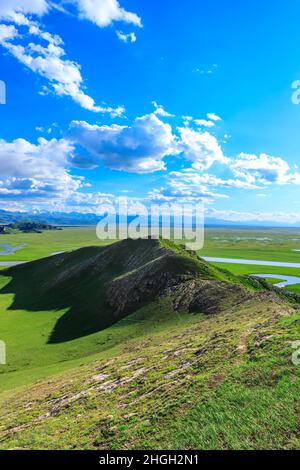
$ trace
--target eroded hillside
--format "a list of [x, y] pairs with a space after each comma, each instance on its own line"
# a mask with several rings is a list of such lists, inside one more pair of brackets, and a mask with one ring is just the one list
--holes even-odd
[[[36, 370], [27, 363], [27, 376], [32, 376], [31, 384], [0, 393], [0, 448], [74, 449], [178, 448], [191, 449], [299, 448], [299, 416], [300, 368], [292, 360], [293, 342], [299, 338], [299, 316], [297, 298], [288, 298], [263, 282], [235, 276], [228, 272], [213, 267], [177, 246], [166, 242], [145, 240], [133, 241], [128, 240], [105, 248], [86, 248], [7, 270], [2, 294], [15, 293], [9, 315], [17, 315], [14, 321], [23, 321], [25, 309], [33, 311], [31, 330], [41, 315], [48, 316], [50, 309], [65, 307], [65, 313], [59, 317], [45, 347], [52, 354], [58, 346], [57, 370], [54, 374], [55, 362], [44, 374], [44, 379], [37, 380]], [[92, 340], [99, 354], [85, 358], [85, 363], [72, 363], [66, 371], [58, 373], [62, 361], [68, 362], [73, 349]], [[13, 369], [8, 373], [1, 375], [4, 380], [15, 373]], [[89, 336], [97, 327], [99, 331]]]
[[[38, 383], [17, 392], [7, 394], [1, 404], [1, 448], [83, 449], [172, 448], [198, 449], [223, 448], [300, 448], [298, 430], [299, 414], [300, 370], [291, 361], [291, 342], [297, 338], [300, 318], [294, 309], [268, 295], [258, 303], [254, 298], [237, 307], [231, 308], [215, 316], [200, 316], [195, 323], [185, 325], [186, 318], [183, 314], [180, 324], [166, 320], [154, 333], [126, 342], [117, 353], [112, 349], [110, 359], [99, 360], [61, 375]], [[133, 322], [143, 322], [146, 331], [148, 314], [150, 319], [154, 308], [162, 318], [171, 306], [165, 300], [153, 304], [132, 318]]]

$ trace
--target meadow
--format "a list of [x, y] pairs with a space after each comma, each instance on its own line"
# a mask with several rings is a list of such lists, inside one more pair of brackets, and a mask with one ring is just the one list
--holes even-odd
[[[202, 256], [256, 260], [293, 263], [300, 263], [300, 229], [238, 229], [234, 228], [218, 229], [211, 228], [206, 230], [205, 247], [198, 255]], [[278, 274], [278, 280], [285, 279], [280, 277], [286, 275], [300, 277], [300, 269], [292, 267], [281, 267], [240, 264], [221, 263], [213, 263], [214, 265], [227, 269], [237, 275], [270, 274]], [[300, 293], [300, 285], [288, 286], [288, 290], [298, 293]]]
[[[299, 314], [296, 306], [262, 295], [234, 308], [226, 308], [218, 315], [191, 314], [187, 311], [175, 312], [170, 298], [156, 299], [109, 327], [68, 337], [73, 327], [85, 326], [81, 314], [98, 316], [99, 309], [99, 275], [89, 269], [81, 276], [50, 292], [52, 300], [45, 293], [35, 303], [34, 292], [43, 292], [43, 283], [52, 283], [51, 272], [57, 265], [52, 253], [70, 251], [86, 246], [101, 246], [107, 243], [97, 240], [94, 227], [84, 227], [29, 234], [1, 235], [0, 244], [27, 245], [12, 255], [0, 255], [0, 261], [27, 261], [50, 257], [47, 262], [41, 261], [41, 270], [24, 264], [25, 269], [0, 274], [0, 338], [7, 343], [7, 364], [0, 367], [0, 397], [1, 411], [0, 448], [77, 449], [172, 448], [198, 449], [300, 448], [298, 429], [299, 370], [291, 362], [292, 342], [299, 338]], [[197, 254], [201, 256], [295, 262], [300, 262], [300, 253], [292, 250], [300, 249], [300, 230], [246, 230], [210, 228], [206, 230], [205, 248]], [[212, 263], [236, 274], [277, 274], [279, 280], [285, 275], [300, 276], [300, 268], [292, 268]], [[62, 321], [67, 335], [65, 340], [50, 341], [56, 328]], [[78, 301], [70, 322], [69, 312], [74, 304], [67, 303], [70, 299]], [[98, 249], [90, 248], [91, 258]], [[75, 252], [80, 262], [82, 254]], [[28, 268], [36, 274], [31, 277]], [[84, 313], [83, 305], [88, 307]]]
[[1, 246], [0, 249], [0, 261], [29, 261], [49, 256], [57, 252], [73, 250], [85, 246], [100, 246], [106, 243], [97, 239], [95, 227], [80, 227], [76, 228], [65, 228], [61, 230], [45, 231], [41, 233], [16, 233], [0, 235], [0, 244], [4, 244], [7, 243], [15, 247], [21, 244], [27, 244], [22, 250], [17, 251], [13, 254], [1, 256]]
[[300, 391], [299, 370], [291, 361], [291, 342], [299, 338], [299, 313], [285, 311], [286, 316], [281, 314], [283, 305], [273, 306], [268, 302], [251, 303], [243, 308], [208, 317], [185, 314], [174, 316], [168, 301], [151, 303], [133, 316], [110, 329], [111, 338], [118, 333], [120, 342], [114, 347], [82, 359], [36, 369], [21, 371], [17, 381], [15, 376], [10, 379], [8, 374], [9, 387], [0, 394], [0, 449], [92, 449], [96, 450], [153, 449], [243, 450], [248, 449], [300, 449], [299, 432], [299, 395]]
[[[205, 244], [199, 255], [203, 256], [266, 260], [273, 261], [300, 262], [300, 229], [244, 229], [216, 227], [218, 228], [205, 228]], [[16, 233], [0, 235], [0, 244], [10, 243], [14, 247], [24, 243], [28, 246], [13, 254], [0, 256], [2, 261], [25, 260], [32, 260], [48, 256], [55, 252], [72, 250], [85, 246], [100, 246], [111, 241], [102, 241], [97, 238], [95, 227], [88, 226], [84, 227], [77, 227], [63, 228], [62, 230], [46, 231], [42, 233]]]
[[[110, 351], [120, 343], [137, 334], [135, 323], [126, 319], [109, 329], [65, 343], [45, 345], [55, 323], [65, 315], [67, 308], [37, 312], [10, 309], [14, 299], [13, 293], [1, 293], [0, 298], [1, 321], [0, 326], [0, 338], [4, 338], [11, 347], [9, 354], [10, 360], [5, 370], [7, 376], [0, 383], [0, 391], [28, 381], [28, 368], [32, 377], [37, 378], [61, 371], [90, 360], [93, 355]], [[295, 262], [300, 262], [300, 252], [292, 251], [300, 248], [300, 230], [275, 229], [259, 230], [255, 229], [207, 228], [205, 236], [205, 247], [197, 254], [201, 256]], [[0, 261], [29, 261], [51, 256], [53, 253], [71, 251], [86, 246], [101, 246], [112, 242], [99, 240], [96, 236], [95, 227], [77, 227], [54, 231], [45, 231], [41, 233], [15, 233], [1, 236], [0, 243], [7, 243], [14, 247], [26, 243], [24, 248], [9, 255], [0, 255]], [[300, 276], [300, 268], [290, 268], [221, 263], [213, 263], [213, 265], [230, 271], [237, 275], [260, 274], [278, 274], [278, 283], [285, 275]], [[8, 283], [8, 278], [0, 275], [0, 287], [2, 291]], [[300, 292], [300, 284], [287, 287], [294, 292]], [[270, 284], [277, 281], [269, 280]]]
[[[300, 229], [251, 229], [225, 228], [205, 228], [205, 244], [203, 249], [198, 252], [199, 256], [259, 260], [293, 263], [300, 263]], [[27, 244], [24, 248], [9, 255], [2, 255], [0, 246], [0, 261], [28, 261], [50, 256], [54, 253], [73, 250], [86, 246], [102, 246], [113, 241], [102, 241], [97, 238], [95, 227], [74, 227], [56, 231], [46, 231], [40, 234], [34, 233], [25, 234], [19, 233], [0, 236], [0, 244], [8, 243], [15, 247], [21, 244]], [[222, 263], [214, 263], [214, 265], [230, 270], [235, 274], [278, 274], [280, 281], [282, 275], [300, 276], [300, 268], [292, 268], [234, 264]], [[289, 290], [300, 292], [300, 286], [290, 286]]]

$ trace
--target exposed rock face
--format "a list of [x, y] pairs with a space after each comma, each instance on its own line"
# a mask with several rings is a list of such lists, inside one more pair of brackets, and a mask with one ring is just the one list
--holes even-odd
[[106, 295], [107, 303], [113, 310], [116, 317], [121, 316], [158, 297], [170, 296], [175, 310], [187, 310], [191, 312], [200, 312], [206, 314], [212, 314], [217, 313], [221, 310], [247, 300], [254, 295], [239, 285], [218, 281], [214, 279], [206, 279], [200, 274], [182, 264], [182, 260], [174, 253], [165, 250], [158, 254], [162, 255], [128, 274], [115, 279], [106, 284]]
[[172, 263], [176, 264], [176, 258], [171, 254], [167, 253], [128, 274], [128, 275], [115, 279], [107, 284], [106, 289], [106, 297], [108, 305], [113, 308], [116, 316], [119, 316], [146, 302], [153, 300], [158, 296], [162, 296], [166, 294], [167, 289], [174, 288], [189, 279], [192, 279], [192, 274], [186, 273], [187, 274], [174, 272], [174, 267]]
[[171, 293], [173, 296], [174, 310], [186, 309], [192, 312], [200, 312], [206, 314], [214, 314], [219, 312], [223, 309], [236, 305], [252, 298], [253, 294], [240, 286], [223, 282], [219, 282], [214, 280], [196, 280], [189, 281], [178, 286]]

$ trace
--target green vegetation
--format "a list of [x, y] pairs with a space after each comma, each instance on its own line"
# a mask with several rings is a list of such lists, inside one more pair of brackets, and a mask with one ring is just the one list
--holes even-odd
[[297, 294], [300, 294], [300, 284], [297, 284], [289, 286], [285, 289], [291, 292], [293, 292]]
[[264, 274], [273, 274], [278, 275], [278, 279], [281, 280], [280, 275], [285, 276], [283, 275], [300, 276], [300, 268], [280, 267], [271, 266], [253, 265], [249, 265], [237, 264], [231, 263], [213, 262], [212, 265], [220, 269], [226, 269], [238, 276], [241, 275]]
[[223, 449], [300, 448], [298, 432], [300, 379], [300, 369], [291, 363], [292, 348], [291, 342], [299, 337], [300, 316], [284, 304], [266, 300], [254, 301], [216, 316], [193, 316], [186, 314], [172, 315], [170, 302], [166, 299], [143, 308], [129, 320], [130, 316], [110, 331], [112, 336], [125, 327], [132, 328], [133, 337], [120, 342], [118, 346], [92, 357], [90, 363], [56, 376], [21, 389], [2, 394], [1, 418], [2, 432], [0, 448], [71, 449], [146, 449]]
[[22, 233], [20, 232], [11, 234], [1, 235], [0, 239], [0, 243], [6, 243], [10, 244], [14, 247], [22, 244], [26, 244], [26, 247], [16, 253], [9, 255], [1, 256], [0, 261], [28, 261], [46, 257], [58, 252], [69, 251], [86, 246], [102, 246], [112, 242], [103, 242], [97, 238], [95, 228], [88, 227], [88, 228], [83, 227], [81, 228], [65, 228], [61, 230], [44, 231], [43, 233]]
[[[300, 229], [267, 229], [263, 230], [253, 229], [237, 229], [231, 228], [221, 229], [206, 229], [205, 248], [198, 253], [203, 256], [273, 261], [292, 263], [300, 263]], [[241, 275], [266, 274], [273, 274], [278, 275], [278, 283], [283, 279], [280, 277], [286, 275], [300, 277], [300, 268], [234, 264], [218, 262], [219, 263], [212, 263], [215, 267], [226, 269], [238, 276]], [[300, 285], [286, 286], [286, 290], [300, 294]], [[274, 284], [277, 280], [267, 279], [268, 283]]]
[[[244, 279], [237, 278], [227, 271], [220, 270], [198, 260], [195, 255], [183, 251], [175, 252], [171, 251], [171, 244], [145, 240], [134, 241], [128, 240], [109, 247], [91, 247], [37, 261], [1, 271], [0, 282], [0, 338], [5, 341], [9, 350], [8, 363], [2, 372], [0, 389], [32, 379], [25, 371], [58, 364], [58, 370], [65, 367], [70, 360], [82, 358], [113, 347], [127, 338], [136, 336], [136, 330], [141, 327], [127, 327], [126, 321], [117, 324], [114, 329], [107, 329], [123, 317], [133, 313], [158, 294], [153, 279], [159, 279], [160, 273], [170, 273], [171, 279], [178, 275], [193, 279], [199, 276], [203, 279], [235, 283], [253, 289], [252, 284]], [[149, 297], [146, 289], [141, 290], [141, 299], [116, 313], [118, 304], [109, 304], [105, 292], [112, 283], [117, 282], [116, 289], [121, 291], [120, 299], [123, 308], [125, 296], [132, 291], [136, 297], [140, 287], [150, 282], [151, 288]], [[122, 293], [120, 282], [124, 282], [129, 293]], [[34, 374], [44, 374], [42, 370], [36, 370]], [[138, 276], [138, 287], [135, 283], [136, 272]], [[141, 275], [141, 268], [145, 270], [145, 276]], [[157, 288], [162, 289], [161, 280]], [[153, 272], [149, 271], [151, 265]], [[170, 251], [171, 257], [167, 256]]]
[[[20, 266], [0, 271], [0, 338], [7, 343], [8, 364], [0, 367], [0, 449], [45, 449], [165, 449], [300, 449], [298, 425], [299, 419], [300, 367], [292, 363], [293, 341], [299, 340], [300, 315], [298, 305], [273, 289], [270, 283], [248, 279], [246, 274], [266, 273], [266, 267], [206, 263], [172, 242], [142, 240], [135, 242], [129, 240], [112, 246], [103, 245], [95, 240], [92, 229], [68, 229], [61, 232], [45, 232], [41, 234], [16, 234], [16, 244], [28, 242], [28, 247], [16, 254], [36, 258], [48, 250], [69, 252]], [[299, 275], [299, 269], [277, 268], [280, 274]], [[92, 240], [92, 247], [71, 251]], [[243, 252], [240, 258], [251, 258]], [[267, 272], [271, 274], [274, 267], [268, 267]], [[233, 256], [223, 252], [224, 257]]]
[[[205, 256], [275, 261], [300, 262], [300, 252], [292, 251], [300, 248], [300, 229], [282, 229], [250, 230], [224, 229], [220, 228], [212, 229], [208, 228], [205, 232], [205, 244], [204, 249], [199, 252], [199, 255]], [[97, 238], [95, 227], [81, 227], [79, 228], [65, 228], [61, 231], [46, 231], [40, 234], [30, 234], [16, 233], [12, 235], [1, 235], [0, 239], [2, 243], [9, 243], [15, 246], [22, 244], [27, 244], [26, 248], [18, 253], [16, 258], [14, 254], [11, 258], [5, 256], [5, 259], [10, 260], [18, 259], [23, 260], [32, 260], [48, 256], [55, 252], [68, 251], [86, 246], [101, 246], [104, 244], [111, 243], [111, 241], [103, 242]]]
[[284, 281], [284, 279], [274, 278], [264, 278], [265, 281], [272, 285], [275, 285], [279, 283]]
[[11, 233], [9, 232], [19, 231], [25, 233], [41, 233], [42, 231], [49, 230], [59, 230], [55, 226], [38, 222], [30, 221], [22, 221], [10, 224], [5, 228], [4, 233], [6, 232]]
[[293, 262], [295, 263], [300, 262], [300, 252], [292, 251], [300, 248], [300, 229], [261, 229], [211, 228], [205, 229], [205, 244], [204, 249], [200, 251], [202, 256], [232, 258], [259, 260]]

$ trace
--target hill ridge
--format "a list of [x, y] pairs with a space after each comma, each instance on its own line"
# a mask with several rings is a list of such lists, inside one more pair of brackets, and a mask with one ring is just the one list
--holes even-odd
[[127, 239], [104, 247], [87, 247], [7, 269], [1, 273], [11, 278], [10, 282], [0, 291], [4, 293], [13, 293], [15, 298], [9, 310], [42, 311], [68, 309], [63, 317], [59, 318], [48, 341], [53, 342], [61, 342], [90, 334], [110, 326], [125, 316], [132, 314], [139, 308], [157, 298], [171, 296], [175, 310], [181, 309], [207, 314], [220, 312], [223, 304], [230, 305], [252, 296], [250, 284], [226, 272], [213, 267], [193, 253], [169, 241], [144, 239], [134, 240]]

